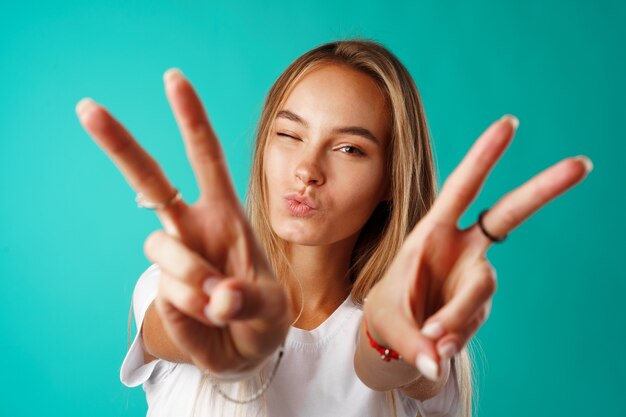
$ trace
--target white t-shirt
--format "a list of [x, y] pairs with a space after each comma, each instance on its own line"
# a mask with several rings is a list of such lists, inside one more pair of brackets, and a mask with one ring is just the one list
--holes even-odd
[[[363, 310], [348, 297], [322, 324], [312, 331], [291, 327], [285, 341], [284, 354], [274, 379], [264, 395], [267, 399], [267, 417], [292, 417], [296, 416], [317, 417], [339, 416], [346, 417], [389, 416], [385, 393], [372, 390], [362, 383], [355, 373], [353, 361]], [[174, 363], [159, 358], [144, 365], [142, 336], [139, 330], [121, 366], [120, 378], [123, 384], [131, 388], [143, 384], [148, 406], [147, 417], [182, 416], [194, 416], [192, 408], [197, 396], [198, 402], [195, 416], [263, 416], [263, 400], [259, 399], [244, 406], [240, 414], [235, 414], [235, 404], [225, 400], [207, 382], [200, 393], [201, 372], [195, 365]], [[396, 390], [396, 401], [398, 417], [415, 417], [419, 411], [423, 417], [451, 417], [457, 413], [459, 395], [455, 369], [453, 361], [447, 384], [436, 397], [423, 401], [415, 400]], [[157, 294], [160, 271], [156, 263], [143, 273], [136, 284], [133, 296], [134, 313], [137, 329], [141, 329], [146, 310]], [[248, 391], [243, 392], [240, 383], [220, 383], [220, 388], [234, 398], [247, 398], [261, 386], [258, 377], [249, 380]], [[278, 357], [275, 353], [265, 369], [266, 378], [270, 374]]]

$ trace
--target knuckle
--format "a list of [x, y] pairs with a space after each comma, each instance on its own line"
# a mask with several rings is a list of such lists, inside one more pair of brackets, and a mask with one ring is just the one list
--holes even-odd
[[144, 253], [150, 257], [155, 257], [157, 250], [158, 246], [163, 242], [164, 236], [164, 231], [158, 230], [153, 232], [148, 236], [144, 242]]
[[143, 164], [137, 168], [139, 168], [139, 174], [137, 175], [138, 181], [138, 186], [142, 190], [154, 190], [162, 188], [163, 183], [163, 179], [160, 173], [160, 168], [155, 164]]
[[186, 129], [191, 136], [192, 140], [200, 142], [205, 142], [212, 134], [212, 130], [207, 124], [204, 120], [195, 118], [186, 122]]
[[[117, 138], [114, 140], [109, 140], [109, 151], [114, 157], [122, 159], [131, 154], [132, 154], [132, 145], [128, 141]], [[112, 128], [108, 128], [106, 134], [110, 136], [110, 137], [114, 137], [115, 133]]]
[[194, 284], [200, 282], [203, 277], [207, 275], [204, 267], [196, 260], [194, 256], [187, 255], [180, 258], [177, 265], [180, 268], [178, 272], [180, 279], [186, 282]]
[[218, 147], [209, 145], [208, 143], [203, 143], [196, 152], [193, 156], [194, 160], [199, 163], [204, 164], [210, 164], [214, 165], [221, 164], [225, 161], [222, 152]]
[[166, 297], [163, 297], [163, 292], [160, 288], [159, 291], [158, 295], [155, 299], [154, 303], [157, 314], [162, 318], [166, 317], [166, 313], [167, 307], [169, 302]]
[[487, 319], [490, 315], [492, 307], [492, 301], [493, 300], [489, 299], [486, 304], [485, 307], [485, 319]]
[[545, 183], [535, 182], [531, 182], [530, 187], [532, 198], [542, 201], [550, 197], [551, 192], [550, 188], [545, 185]]
[[194, 147], [195, 156], [198, 160], [203, 161], [207, 160], [213, 162], [221, 160], [223, 155], [215, 137], [214, 131], [206, 121], [201, 120], [188, 123], [186, 129], [189, 133], [189, 139]]
[[179, 310], [190, 315], [201, 313], [204, 306], [203, 299], [193, 288], [189, 287], [184, 284], [172, 282], [174, 278], [168, 277], [163, 281], [163, 285], [159, 288], [160, 295], [165, 301], [171, 304]]
[[480, 274], [481, 278], [481, 285], [489, 294], [493, 294], [495, 292], [497, 283], [497, 274], [496, 270], [493, 266], [489, 261], [484, 261], [481, 265], [482, 269]]
[[188, 291], [185, 291], [181, 293], [178, 301], [180, 309], [189, 313], [195, 314], [202, 311], [202, 304], [199, 298], [192, 289]]
[[159, 280], [158, 297], [162, 301], [169, 301], [171, 297], [170, 296], [171, 278], [167, 273], [162, 272]]
[[484, 270], [483, 275], [485, 275], [487, 280], [488, 279], [494, 281], [494, 285], [497, 279], [497, 272], [494, 266], [488, 261], [486, 261], [483, 266]]
[[467, 201], [473, 197], [473, 193], [466, 187], [454, 178], [451, 178], [446, 181], [445, 186], [449, 193], [453, 195], [457, 199], [461, 201]]
[[485, 273], [487, 274], [482, 274], [478, 284], [481, 292], [482, 293], [490, 296], [495, 293], [496, 287], [496, 281], [493, 274], [489, 273]]
[[476, 317], [476, 321], [474, 327], [478, 328], [479, 327], [485, 322], [488, 317], [488, 310], [486, 307], [482, 307], [479, 311]]

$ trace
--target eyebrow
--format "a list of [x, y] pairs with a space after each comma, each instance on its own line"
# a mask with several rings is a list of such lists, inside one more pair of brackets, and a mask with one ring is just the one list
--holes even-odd
[[[377, 139], [375, 135], [365, 128], [357, 126], [347, 126], [333, 129], [332, 133], [346, 134], [360, 136], [373, 142], [380, 146], [381, 146], [381, 142]], [[298, 115], [288, 110], [282, 110], [277, 113], [277, 118], [285, 118], [300, 124], [304, 126], [304, 127], [308, 127], [310, 125], [305, 120]]]

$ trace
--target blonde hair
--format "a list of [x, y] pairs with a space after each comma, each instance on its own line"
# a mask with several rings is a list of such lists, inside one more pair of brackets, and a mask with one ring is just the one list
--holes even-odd
[[[397, 253], [407, 235], [431, 207], [436, 196], [436, 176], [429, 132], [424, 110], [418, 90], [408, 70], [389, 50], [375, 41], [362, 39], [352, 39], [332, 42], [321, 45], [300, 56], [282, 73], [270, 89], [265, 101], [257, 128], [246, 206], [250, 222], [279, 280], [286, 286], [295, 275], [287, 258], [288, 244], [276, 235], [270, 224], [267, 186], [264, 175], [264, 150], [278, 111], [298, 82], [313, 69], [325, 64], [339, 64], [362, 72], [372, 77], [385, 97], [391, 117], [391, 133], [386, 157], [391, 199], [381, 202], [363, 227], [353, 250], [348, 277], [352, 284], [351, 295], [354, 302], [361, 305], [369, 290], [379, 281]], [[455, 368], [460, 394], [460, 416], [467, 417], [472, 416], [472, 360], [466, 347], [454, 357]], [[388, 405], [393, 415], [397, 415], [395, 394], [393, 390], [387, 392]], [[245, 394], [248, 390], [243, 388], [238, 391]], [[207, 382], [203, 378], [201, 387]], [[261, 371], [260, 380], [264, 378]]]

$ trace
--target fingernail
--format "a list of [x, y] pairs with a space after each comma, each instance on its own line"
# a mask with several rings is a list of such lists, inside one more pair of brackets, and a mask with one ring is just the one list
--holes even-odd
[[226, 325], [225, 321], [224, 321], [219, 318], [215, 316], [211, 308], [211, 304], [210, 303], [205, 306], [204, 311], [205, 316], [216, 326], [219, 327], [223, 327]]
[[87, 97], [82, 99], [76, 104], [75, 110], [78, 115], [78, 116], [82, 116], [86, 110], [95, 104], [94, 100], [93, 99]]
[[443, 335], [444, 331], [445, 331], [442, 325], [438, 322], [431, 322], [426, 325], [421, 329], [421, 333], [425, 336], [432, 339], [436, 339]]
[[591, 160], [587, 157], [583, 155], [580, 155], [573, 158], [576, 159], [582, 162], [584, 165], [587, 173], [591, 172], [593, 169], [593, 164]]
[[421, 353], [417, 355], [416, 365], [419, 371], [426, 377], [431, 380], [436, 381], [438, 378], [438, 365], [428, 356]]
[[181, 77], [183, 76], [181, 71], [177, 68], [170, 68], [165, 72], [163, 77], [165, 82], [171, 81], [177, 77]]
[[204, 293], [210, 296], [212, 293], [215, 287], [219, 284], [220, 280], [219, 278], [214, 277], [210, 277], [206, 279], [202, 285], [202, 289]]
[[242, 305], [242, 296], [240, 291], [234, 290], [227, 287], [217, 289], [212, 295], [208, 308], [209, 312], [208, 316], [210, 315], [209, 319], [214, 320], [216, 317], [218, 322], [224, 322], [224, 318], [228, 319], [234, 315], [235, 313], [239, 311]]
[[456, 345], [452, 342], [447, 342], [449, 343], [446, 343], [438, 349], [439, 356], [444, 360], [449, 359], [457, 353]]
[[519, 120], [516, 116], [509, 114], [507, 114], [501, 117], [502, 122], [503, 121], [508, 121], [513, 127], [516, 131], [519, 125]]

